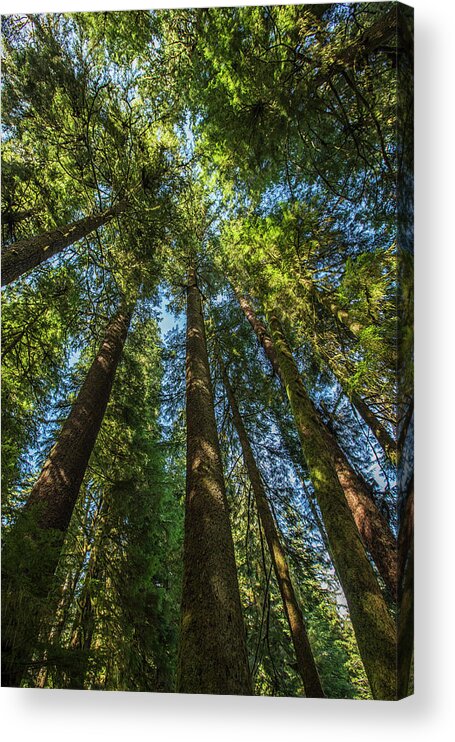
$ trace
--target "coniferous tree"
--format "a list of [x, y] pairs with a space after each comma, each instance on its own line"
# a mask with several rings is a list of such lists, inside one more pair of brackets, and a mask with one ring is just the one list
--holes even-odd
[[194, 265], [188, 271], [187, 304], [187, 354], [186, 369], [187, 391], [186, 413], [187, 423], [187, 464], [183, 587], [181, 614], [181, 635], [178, 688], [182, 692], [196, 692], [238, 694], [251, 694], [251, 683], [238, 585], [221, 458], [213, 406], [213, 394], [207, 354], [202, 302]]
[[222, 367], [222, 376], [234, 423], [241, 445], [244, 459], [255, 497], [258, 511], [264, 531], [289, 626], [296, 655], [298, 670], [303, 680], [306, 696], [311, 697], [325, 697], [321, 684], [308, 637], [303, 615], [296, 597], [285, 555], [272, 514], [269, 507], [262, 478], [254, 457], [240, 413], [226, 370]]
[[[18, 686], [30, 660], [39, 627], [40, 606], [49, 593], [64, 537], [69, 524], [86, 468], [101, 425], [126, 337], [131, 316], [131, 309], [121, 309], [109, 323], [104, 339], [69, 415], [17, 521], [7, 537], [2, 564], [2, 587], [5, 598], [3, 602], [3, 678], [6, 685]], [[21, 588], [21, 580], [25, 574], [25, 589]]]
[[[2, 291], [3, 682], [12, 685], [77, 688], [373, 698], [402, 698], [413, 686], [412, 284], [412, 13], [401, 6], [355, 4], [14, 15], [3, 17]], [[176, 326], [165, 335], [173, 312]], [[227, 281], [237, 285], [237, 303]], [[95, 352], [106, 324], [105, 341]]]
[[119, 202], [100, 214], [89, 216], [53, 231], [28, 239], [15, 242], [5, 248], [2, 253], [2, 286], [10, 283], [60, 252], [65, 248], [85, 237], [124, 211], [127, 207], [127, 202]]
[[[378, 509], [360, 476], [356, 474], [336, 440], [313, 408], [313, 412], [324, 442], [324, 447], [330, 451], [333, 466], [364, 544], [367, 549], [371, 554], [380, 573], [390, 591], [393, 600], [396, 600], [397, 580], [397, 548], [396, 541], [384, 517]], [[255, 333], [283, 386], [287, 390], [288, 382], [284, 376], [274, 344], [272, 339], [263, 323], [258, 319], [251, 305], [244, 296], [237, 292], [239, 303], [244, 313]]]
[[353, 517], [341, 486], [333, 463], [325, 448], [325, 439], [318, 418], [301, 382], [296, 365], [288, 346], [278, 317], [271, 311], [269, 319], [272, 336], [285, 382], [286, 389], [298, 430], [304, 456], [308, 466], [324, 521], [333, 556], [348, 603], [359, 648], [374, 697], [396, 699], [396, 661], [395, 656], [396, 634], [393, 622], [364, 549]]

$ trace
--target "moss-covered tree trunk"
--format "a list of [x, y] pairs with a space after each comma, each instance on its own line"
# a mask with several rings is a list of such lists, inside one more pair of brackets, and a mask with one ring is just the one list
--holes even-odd
[[[396, 600], [397, 582], [397, 544], [388, 524], [371, 497], [366, 484], [360, 476], [355, 472], [333, 434], [325, 426], [313, 406], [314, 417], [318, 419], [318, 427], [321, 435], [324, 439], [324, 447], [330, 450], [333, 464], [365, 547], [371, 556], [393, 599]], [[239, 303], [283, 386], [286, 391], [286, 383], [281, 368], [279, 359], [272, 340], [265, 325], [260, 321], [251, 305], [244, 296], [237, 292]]]
[[380, 699], [395, 699], [397, 694], [396, 685], [396, 630], [365, 550], [343, 489], [339, 481], [331, 450], [327, 448], [327, 436], [303, 384], [294, 359], [287, 343], [279, 318], [272, 310], [268, 315], [271, 335], [300, 439], [304, 455], [325, 526], [333, 557], [348, 605], [359, 649], [374, 697]]
[[[319, 344], [312, 342], [315, 352], [326, 363], [340, 384], [344, 392], [364, 422], [371, 431], [387, 456], [392, 463], [396, 465], [396, 454], [397, 446], [387, 429], [367, 403], [358, 392], [350, 389], [347, 374], [339, 365], [335, 363], [330, 355], [322, 350]], [[311, 281], [309, 288], [313, 300], [323, 312], [328, 313], [344, 326], [345, 330], [355, 341], [364, 327], [361, 323], [352, 317], [349, 311], [339, 306], [337, 302], [327, 295], [317, 290]]]
[[262, 478], [256, 462], [230, 382], [225, 367], [221, 365], [222, 376], [231, 411], [233, 422], [241, 445], [243, 457], [254, 494], [258, 513], [261, 521], [282, 600], [295, 652], [297, 668], [303, 682], [306, 696], [310, 697], [323, 698], [324, 694], [309, 640], [302, 611], [296, 596], [288, 566], [285, 552], [282, 546], [278, 532], [267, 498]]
[[222, 466], [213, 402], [213, 394], [208, 361], [201, 296], [197, 284], [195, 269], [191, 268], [188, 277], [187, 300], [186, 412], [187, 420], [187, 458], [183, 590], [182, 595], [178, 690], [187, 693], [226, 694], [253, 694], [247, 656], [246, 641]]
[[109, 324], [102, 343], [76, 399], [22, 512], [5, 541], [2, 558], [2, 685], [17, 686], [31, 662], [40, 627], [41, 618], [45, 615], [54, 574], [82, 481], [103, 419], [130, 322], [131, 311], [120, 310]]
[[125, 211], [128, 205], [126, 201], [122, 201], [100, 213], [91, 215], [57, 229], [36, 236], [31, 238], [18, 241], [2, 249], [1, 266], [1, 274], [2, 286], [7, 285], [63, 250], [65, 248], [83, 238], [109, 221], [114, 217]]
[[333, 361], [329, 354], [323, 353], [319, 346], [316, 350], [317, 353], [327, 365], [339, 383], [344, 393], [349, 399], [351, 403], [364, 422], [373, 434], [391, 463], [396, 464], [397, 445], [389, 433], [384, 425], [379, 419], [376, 414], [358, 392], [350, 389], [347, 375], [343, 369]]
[[318, 416], [320, 424], [324, 427], [326, 446], [331, 451], [335, 470], [365, 547], [369, 553], [388, 589], [392, 600], [396, 603], [397, 595], [397, 571], [398, 567], [397, 542], [387, 522], [371, 496], [366, 483], [362, 477], [355, 472], [333, 434], [324, 426], [323, 422]]
[[354, 318], [349, 310], [343, 307], [327, 292], [318, 290], [314, 285], [312, 281], [308, 281], [308, 287], [311, 293], [311, 297], [315, 304], [324, 312], [328, 313], [338, 322], [343, 325], [345, 329], [352, 338], [357, 338], [360, 332], [364, 329], [364, 325], [358, 320]]

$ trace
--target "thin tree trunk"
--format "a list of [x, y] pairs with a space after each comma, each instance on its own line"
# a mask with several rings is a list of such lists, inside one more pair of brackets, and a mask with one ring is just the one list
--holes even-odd
[[296, 657], [298, 671], [303, 681], [306, 696], [320, 698], [325, 696], [323, 691], [306, 629], [304, 618], [295, 593], [290, 574], [284, 549], [281, 544], [277, 528], [268, 503], [263, 481], [254, 456], [226, 370], [220, 363], [223, 380], [232, 414], [232, 418], [240, 441], [244, 460], [255, 497], [256, 505], [263, 528], [288, 622]]
[[[47, 637], [47, 643], [51, 645], [60, 639], [66, 620], [69, 605], [73, 597], [75, 588], [75, 580], [71, 578], [69, 571], [66, 576], [65, 581], [61, 588], [60, 595], [61, 596], [56, 609], [56, 620], [51, 629]], [[47, 681], [49, 668], [48, 657], [48, 652], [46, 651], [43, 657], [44, 663], [37, 674], [37, 678], [35, 682], [35, 687], [44, 688]]]
[[2, 562], [3, 599], [2, 604], [2, 684], [12, 686], [18, 686], [25, 671], [30, 664], [40, 628], [40, 618], [44, 612], [62, 547], [86, 468], [102, 422], [127, 333], [131, 315], [130, 311], [120, 310], [109, 324], [103, 341], [67, 419], [21, 514], [6, 540]]
[[[377, 416], [357, 391], [350, 391], [345, 373], [336, 366], [330, 355], [322, 351], [320, 347], [316, 347], [313, 342], [314, 349], [317, 355], [321, 356], [332, 372], [343, 390], [360, 416], [376, 438], [391, 463], [396, 464], [396, 457], [397, 445]], [[342, 308], [329, 296], [317, 290], [311, 282], [309, 288], [314, 300], [321, 308], [323, 312], [328, 312], [345, 327], [351, 337], [355, 340], [363, 328], [362, 324], [352, 318], [348, 310]]]
[[269, 312], [268, 319], [275, 350], [298, 431], [304, 456], [308, 467], [327, 533], [333, 556], [349, 608], [351, 618], [360, 652], [374, 697], [381, 699], [396, 699], [396, 634], [395, 627], [368, 559], [346, 497], [338, 478], [332, 451], [327, 449], [327, 435], [301, 380], [298, 370], [287, 343], [278, 316], [273, 312]]
[[99, 571], [96, 556], [96, 548], [92, 548], [89, 560], [89, 564], [85, 578], [84, 583], [83, 593], [79, 602], [79, 611], [73, 628], [71, 642], [70, 646], [73, 651], [76, 662], [72, 664], [69, 670], [69, 680], [66, 687], [73, 689], [83, 689], [88, 666], [89, 655], [95, 626], [95, 618], [92, 598], [93, 584], [97, 580]]
[[[374, 561], [379, 572], [394, 600], [396, 600], [397, 582], [397, 543], [385, 519], [370, 496], [367, 486], [360, 476], [355, 472], [333, 434], [324, 425], [313, 405], [313, 416], [318, 419], [318, 425], [321, 434], [324, 438], [324, 446], [331, 451], [332, 459], [337, 475], [365, 547]], [[287, 386], [283, 376], [278, 357], [272, 340], [265, 326], [257, 317], [252, 307], [244, 297], [237, 293], [238, 300], [244, 312], [275, 371], [285, 391]]]
[[360, 395], [354, 391], [349, 393], [339, 379], [343, 389], [349, 398], [351, 402], [363, 420], [376, 438], [388, 458], [392, 464], [396, 464], [397, 456], [397, 444], [392, 437], [387, 431], [385, 427], [379, 420], [375, 414]]
[[81, 239], [105, 224], [113, 218], [126, 210], [128, 203], [122, 200], [103, 212], [89, 216], [49, 232], [43, 233], [29, 239], [20, 240], [2, 249], [2, 286], [6, 285], [17, 279], [23, 274], [28, 272], [75, 242]]
[[208, 362], [201, 296], [197, 285], [195, 269], [191, 267], [188, 277], [187, 300], [187, 348], [186, 369], [187, 457], [184, 562], [178, 690], [187, 693], [235, 694], [250, 695], [252, 691], [233, 545], [213, 403], [213, 394]]
[[271, 365], [276, 375], [284, 387], [284, 381], [276, 354], [274, 348], [273, 342], [266, 327], [258, 318], [253, 308], [244, 295], [240, 292], [238, 288], [234, 288], [235, 293], [240, 306], [246, 318], [250, 324]]
[[333, 361], [329, 355], [317, 348], [316, 352], [327, 365], [339, 383], [343, 391], [367, 426], [371, 431], [392, 464], [396, 464], [397, 449], [397, 445], [380, 420], [358, 392], [350, 390], [347, 376]]
[[348, 398], [355, 409], [373, 434], [391, 463], [396, 465], [397, 449], [397, 444], [373, 411], [361, 396], [355, 391], [350, 391], [346, 376], [333, 362], [329, 355], [323, 354], [319, 351], [322, 358], [337, 379], [344, 393]]
[[49, 670], [52, 665], [57, 666], [53, 656], [54, 647], [59, 645], [61, 637], [66, 625], [70, 608], [73, 601], [77, 585], [83, 568], [83, 564], [88, 550], [88, 544], [79, 554], [79, 559], [76, 570], [72, 571], [68, 571], [64, 582], [59, 589], [58, 598], [58, 602], [55, 611], [54, 622], [50, 630], [43, 639], [50, 649], [45, 651], [43, 657], [44, 663], [37, 676], [35, 687], [39, 687], [44, 688], [49, 674]]

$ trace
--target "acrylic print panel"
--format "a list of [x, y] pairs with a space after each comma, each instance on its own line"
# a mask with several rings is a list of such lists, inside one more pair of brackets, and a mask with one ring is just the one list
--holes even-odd
[[400, 699], [413, 692], [412, 226], [413, 222], [413, 10], [399, 3], [345, 3], [140, 11], [4, 15], [2, 228], [3, 424], [2, 680], [3, 686], [333, 698]]

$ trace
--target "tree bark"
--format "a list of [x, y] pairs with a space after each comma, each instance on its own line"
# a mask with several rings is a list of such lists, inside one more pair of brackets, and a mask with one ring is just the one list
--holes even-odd
[[[397, 446], [392, 437], [359, 393], [355, 391], [350, 391], [346, 376], [334, 363], [331, 357], [320, 349], [315, 347], [316, 354], [321, 356], [332, 372], [346, 395], [361, 417], [376, 438], [391, 463], [396, 464], [396, 456]], [[343, 325], [351, 338], [356, 340], [363, 327], [361, 323], [353, 319], [348, 310], [341, 308], [331, 297], [316, 289], [311, 282], [309, 289], [316, 304], [320, 307], [322, 311], [330, 314]]]
[[380, 511], [371, 496], [365, 481], [352, 467], [331, 431], [327, 428], [315, 410], [317, 416], [325, 432], [325, 442], [332, 455], [335, 470], [365, 547], [373, 560], [394, 602], [397, 598], [397, 542], [385, 518]]
[[298, 671], [303, 681], [306, 697], [325, 698], [306, 629], [304, 618], [294, 590], [284, 549], [281, 544], [277, 528], [268, 503], [263, 481], [252, 450], [225, 367], [221, 365], [222, 376], [231, 411], [232, 417], [240, 442], [245, 463], [254, 494], [258, 513], [261, 521], [283, 603], [285, 613], [288, 623], [295, 652]]
[[2, 685], [18, 686], [31, 660], [39, 632], [41, 618], [45, 612], [47, 599], [52, 587], [53, 577], [79, 491], [104, 415], [128, 330], [131, 311], [120, 310], [110, 322], [100, 348], [90, 368], [69, 415], [22, 512], [5, 541], [2, 568], [3, 599], [2, 604]]
[[397, 444], [381, 422], [380, 422], [375, 414], [360, 395], [355, 391], [349, 394], [341, 383], [341, 385], [351, 402], [365, 423], [369, 428], [377, 440], [389, 460], [392, 464], [396, 464], [397, 456]]
[[[332, 447], [328, 447], [328, 435], [303, 385], [296, 364], [288, 347], [278, 317], [271, 314], [269, 323], [274, 330], [271, 338], [264, 324], [259, 321], [250, 305], [243, 296], [243, 311], [258, 337], [269, 359], [274, 358], [273, 367], [279, 369], [278, 375], [285, 388], [301, 442], [303, 454], [308, 467], [322, 515], [335, 567], [345, 593], [360, 652], [374, 697], [396, 699], [396, 631], [360, 537], [360, 532], [340, 482]], [[354, 513], [361, 514], [363, 508], [357, 507]], [[247, 304], [249, 309], [248, 315], [244, 309]], [[268, 343], [262, 342], [265, 336]]]
[[347, 378], [341, 370], [336, 366], [328, 355], [319, 352], [319, 353], [339, 383], [344, 393], [349, 399], [351, 403], [370, 430], [373, 434], [391, 463], [396, 465], [397, 451], [397, 444], [373, 411], [361, 396], [357, 392], [349, 390]]
[[[313, 416], [318, 420], [321, 438], [324, 438], [324, 445], [331, 453], [333, 465], [365, 547], [374, 561], [379, 572], [394, 600], [396, 600], [397, 586], [397, 544], [388, 524], [371, 497], [366, 484], [360, 476], [355, 472], [333, 434], [326, 427], [313, 406]], [[240, 305], [252, 327], [285, 391], [286, 385], [272, 338], [264, 324], [259, 320], [250, 304], [240, 293], [236, 292]]]
[[332, 451], [327, 449], [327, 436], [318, 416], [301, 380], [298, 370], [287, 343], [277, 314], [272, 311], [268, 316], [272, 339], [301, 442], [303, 452], [310, 474], [323, 519], [333, 556], [347, 602], [359, 649], [374, 698], [382, 699], [395, 699], [397, 694], [396, 687], [396, 635], [395, 627], [368, 559], [346, 497], [338, 478]]
[[75, 242], [81, 239], [105, 224], [117, 215], [125, 211], [128, 205], [126, 201], [121, 201], [103, 212], [88, 216], [58, 229], [38, 235], [29, 239], [17, 241], [2, 249], [2, 286], [6, 285], [17, 279], [23, 274], [28, 272]]
[[251, 695], [252, 691], [233, 545], [213, 403], [213, 394], [209, 369], [201, 298], [197, 283], [195, 269], [191, 268], [188, 275], [187, 302], [186, 408], [187, 422], [187, 456], [184, 561], [178, 688], [179, 692], [194, 693]]

